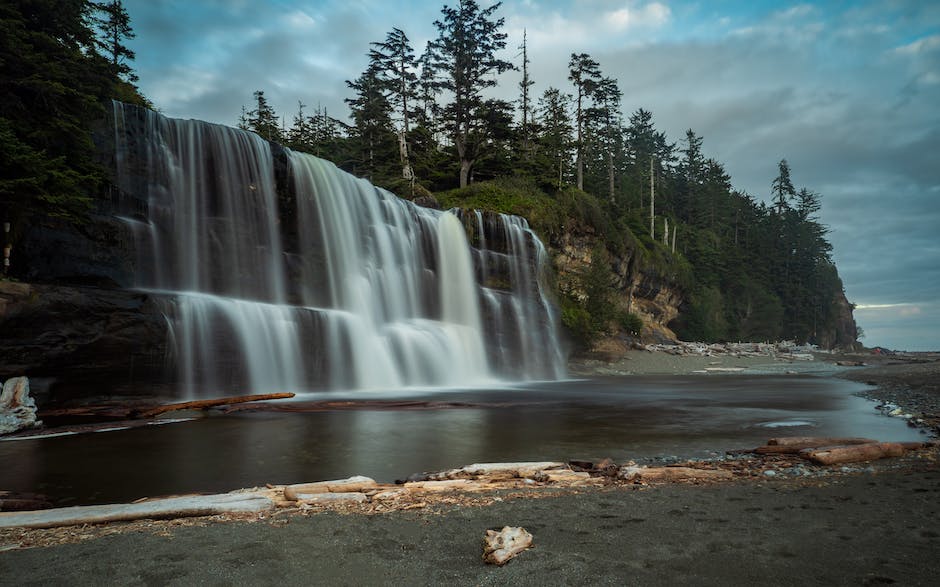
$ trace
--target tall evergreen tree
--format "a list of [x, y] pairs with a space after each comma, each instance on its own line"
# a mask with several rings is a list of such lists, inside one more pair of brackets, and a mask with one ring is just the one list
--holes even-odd
[[370, 63], [385, 86], [388, 101], [394, 112], [399, 125], [398, 129], [399, 153], [403, 179], [413, 180], [414, 176], [409, 149], [408, 140], [418, 96], [418, 78], [415, 72], [417, 65], [413, 49], [407, 36], [401, 29], [394, 28], [387, 35], [383, 42], [372, 43], [373, 49], [369, 52]]
[[531, 87], [535, 83], [531, 78], [529, 74], [529, 65], [530, 61], [528, 54], [526, 31], [524, 28], [523, 35], [523, 41], [520, 47], [522, 59], [522, 78], [519, 83], [520, 96], [519, 100], [519, 104], [522, 117], [520, 129], [521, 135], [521, 142], [524, 151], [527, 151], [531, 140], [531, 125], [533, 122], [532, 110]]
[[482, 144], [480, 130], [484, 100], [481, 91], [498, 83], [492, 75], [502, 73], [513, 68], [512, 64], [497, 57], [497, 52], [505, 48], [507, 35], [501, 31], [505, 19], [493, 17], [500, 5], [500, 1], [482, 10], [475, 0], [460, 0], [456, 8], [442, 7], [443, 19], [434, 22], [439, 34], [438, 38], [430, 43], [427, 64], [434, 75], [433, 88], [447, 92], [451, 99], [443, 113], [460, 164], [459, 185], [464, 188], [469, 181], [473, 165], [480, 156]]
[[347, 81], [347, 85], [355, 92], [355, 97], [346, 99], [352, 112], [356, 145], [354, 159], [357, 162], [353, 172], [367, 178], [375, 183], [379, 181], [378, 174], [382, 180], [387, 179], [389, 174], [387, 170], [389, 162], [395, 160], [394, 153], [395, 135], [391, 118], [391, 106], [384, 91], [385, 86], [374, 61], [361, 76], [354, 81]]
[[86, 0], [17, 0], [0, 3], [0, 202], [0, 221], [12, 223], [14, 239], [19, 227], [28, 220], [42, 221], [54, 217], [81, 220], [101, 184], [102, 171], [92, 158], [94, 151], [90, 131], [92, 122], [104, 116], [103, 102], [116, 97], [142, 104], [145, 100], [114, 75], [109, 63], [96, 50], [98, 42], [92, 27], [94, 6]]
[[607, 77], [601, 79], [594, 91], [594, 106], [593, 110], [600, 124], [599, 141], [606, 161], [607, 175], [607, 191], [610, 202], [615, 202], [615, 155], [623, 151], [623, 136], [620, 115], [620, 103], [622, 94], [615, 79]]
[[576, 89], [575, 98], [575, 121], [576, 137], [575, 141], [576, 173], [576, 180], [578, 189], [584, 189], [585, 126], [587, 119], [587, 110], [586, 99], [593, 95], [601, 80], [601, 76], [598, 63], [587, 54], [572, 54], [569, 63], [569, 79], [574, 85]]
[[541, 129], [540, 142], [551, 164], [554, 174], [556, 188], [560, 190], [563, 186], [567, 167], [570, 163], [573, 140], [569, 109], [571, 101], [571, 96], [563, 93], [557, 88], [547, 88], [539, 100], [538, 111]]
[[255, 108], [247, 112], [247, 129], [270, 141], [278, 142], [282, 140], [282, 135], [280, 122], [279, 118], [274, 110], [269, 104], [263, 90], [258, 90], [253, 93], [255, 101]]
[[795, 197], [796, 192], [790, 177], [790, 168], [786, 159], [782, 159], [778, 164], [778, 176], [773, 180], [771, 191], [774, 205], [778, 214], [783, 214], [786, 210], [790, 208], [789, 200]]
[[110, 0], [95, 3], [94, 7], [99, 14], [95, 17], [94, 21], [102, 32], [102, 38], [98, 41], [98, 45], [110, 62], [114, 75], [121, 77], [131, 83], [138, 82], [138, 77], [129, 66], [127, 62], [135, 59], [135, 53], [126, 45], [126, 41], [136, 37], [130, 24], [130, 18], [121, 0]]

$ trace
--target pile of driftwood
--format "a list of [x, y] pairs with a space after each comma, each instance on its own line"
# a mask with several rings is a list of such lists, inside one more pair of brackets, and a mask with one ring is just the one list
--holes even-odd
[[712, 343], [680, 342], [672, 344], [652, 344], [643, 346], [645, 350], [663, 352], [677, 356], [740, 357], [765, 357], [783, 360], [814, 360], [813, 352], [817, 351], [813, 346], [799, 345], [792, 341], [786, 341], [775, 343]]
[[[485, 496], [506, 495], [507, 490], [525, 491], [555, 488], [570, 489], [616, 485], [653, 484], [671, 482], [707, 483], [758, 476], [775, 466], [779, 457], [806, 458], [819, 466], [864, 461], [900, 455], [907, 451], [926, 447], [927, 443], [882, 443], [869, 439], [815, 438], [772, 438], [766, 445], [745, 452], [759, 455], [756, 462], [747, 459], [691, 462], [673, 466], [639, 466], [633, 462], [619, 464], [606, 460], [596, 463], [581, 461], [557, 462], [484, 463], [433, 473], [423, 473], [393, 484], [377, 482], [371, 478], [359, 476], [339, 480], [287, 485], [276, 485], [218, 495], [187, 496], [139, 501], [132, 504], [87, 506], [24, 512], [0, 512], [0, 528], [23, 527], [39, 528], [143, 519], [172, 518], [218, 514], [264, 516], [279, 509], [309, 511], [322, 509], [374, 513], [422, 508], [432, 504], [463, 503], [458, 496], [476, 495]], [[6, 509], [0, 493], [0, 511]]]
[[805, 437], [786, 437], [769, 440], [765, 446], [758, 447], [749, 452], [764, 455], [777, 455], [781, 454], [796, 455], [820, 465], [830, 465], [872, 461], [885, 458], [902, 456], [906, 451], [924, 448], [926, 443], [916, 442], [884, 442], [863, 438], [827, 438]]

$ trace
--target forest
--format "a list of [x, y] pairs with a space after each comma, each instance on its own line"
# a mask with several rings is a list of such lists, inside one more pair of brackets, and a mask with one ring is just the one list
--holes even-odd
[[[484, 8], [474, 0], [461, 0], [443, 8], [435, 25], [439, 35], [418, 54], [403, 29], [394, 28], [362, 50], [369, 56], [367, 69], [348, 81], [348, 118], [299, 102], [293, 114], [276, 113], [260, 88], [237, 117], [237, 125], [271, 141], [333, 161], [339, 167], [409, 199], [435, 200], [445, 207], [475, 207], [525, 215], [536, 232], [551, 246], [562, 232], [576, 229], [594, 234], [602, 244], [595, 252], [596, 267], [579, 278], [577, 291], [558, 291], [564, 324], [585, 344], [607, 332], [640, 330], [634, 317], [611, 312], [611, 272], [605, 262], [629, 249], [681, 285], [686, 303], [673, 327], [680, 339], [705, 341], [790, 339], [811, 343], [837, 319], [836, 299], [843, 291], [819, 214], [821, 194], [794, 184], [787, 160], [779, 160], [777, 177], [768, 179], [768, 194], [753, 195], [735, 189], [722, 163], [705, 155], [703, 138], [690, 128], [678, 141], [657, 129], [651, 108], [624, 114], [619, 81], [605, 75], [600, 64], [588, 54], [572, 53], [566, 67], [570, 85], [535, 93], [525, 36], [514, 61], [504, 60], [509, 42], [497, 3]], [[151, 106], [136, 88], [127, 41], [135, 36], [122, 1], [26, 0], [0, 6], [0, 186], [3, 220], [16, 226], [54, 216], [79, 223], [106, 191], [106, 175], [94, 162], [90, 126], [104, 116], [109, 99]], [[518, 91], [515, 101], [491, 98], [494, 87], [509, 80]]]

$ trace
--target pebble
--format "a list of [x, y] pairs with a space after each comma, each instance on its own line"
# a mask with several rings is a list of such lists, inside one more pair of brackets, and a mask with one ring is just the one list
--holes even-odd
[[766, 470], [763, 472], [764, 476], [771, 477], [777, 476], [777, 472], [773, 470]]

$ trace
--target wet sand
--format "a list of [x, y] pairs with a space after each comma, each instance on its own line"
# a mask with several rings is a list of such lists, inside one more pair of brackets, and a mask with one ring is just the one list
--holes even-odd
[[[453, 584], [457, 585], [614, 584], [660, 585], [799, 584], [852, 585], [877, 584], [934, 585], [940, 566], [940, 467], [935, 449], [892, 461], [883, 461], [868, 471], [844, 473], [837, 467], [830, 476], [807, 479], [767, 479], [703, 485], [682, 484], [565, 491], [541, 499], [504, 497], [486, 508], [442, 503], [415, 510], [372, 515], [328, 513], [285, 514], [252, 521], [139, 522], [112, 529], [121, 533], [93, 539], [101, 528], [59, 529], [51, 537], [52, 546], [20, 549], [42, 533], [6, 534], [0, 542], [0, 565], [0, 584], [70, 585], [95, 583], [180, 585], [205, 584]], [[904, 382], [905, 366], [851, 370], [850, 377], [885, 384], [884, 391], [903, 399], [907, 389], [935, 398], [940, 380], [940, 362], [912, 368], [910, 388]], [[535, 547], [500, 569], [483, 565], [481, 541], [486, 529], [522, 525], [533, 534]], [[932, 404], [910, 400], [929, 418]]]

